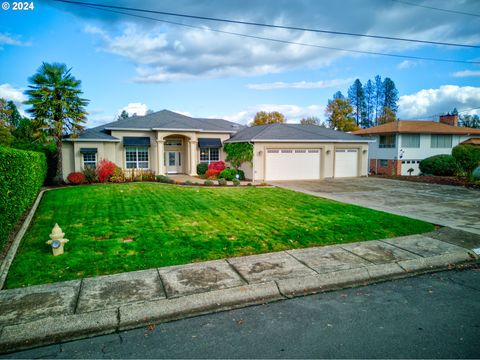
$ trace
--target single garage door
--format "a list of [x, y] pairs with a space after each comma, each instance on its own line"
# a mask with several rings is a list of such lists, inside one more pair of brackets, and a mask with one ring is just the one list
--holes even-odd
[[320, 149], [267, 149], [266, 154], [266, 172], [265, 177], [267, 181], [280, 180], [303, 180], [320, 179]]
[[335, 149], [335, 178], [344, 177], [354, 177], [358, 176], [358, 149]]

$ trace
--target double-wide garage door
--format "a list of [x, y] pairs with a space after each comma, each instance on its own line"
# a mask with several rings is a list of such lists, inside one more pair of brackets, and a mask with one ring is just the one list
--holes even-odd
[[266, 161], [265, 171], [266, 171], [265, 177], [267, 181], [282, 180], [305, 180], [320, 179], [320, 149], [267, 149], [265, 161]]

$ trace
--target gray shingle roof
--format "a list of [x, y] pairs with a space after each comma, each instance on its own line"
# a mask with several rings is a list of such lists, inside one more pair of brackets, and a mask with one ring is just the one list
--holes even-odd
[[228, 140], [225, 142], [238, 142], [247, 141], [251, 142], [268, 141], [339, 141], [365, 142], [370, 140], [355, 135], [314, 125], [288, 124], [270, 124], [266, 125], [262, 125], [245, 128], [238, 132]]
[[119, 141], [121, 140], [109, 134], [111, 130], [122, 129], [129, 129], [136, 130], [169, 129], [228, 132], [233, 133], [245, 127], [236, 123], [221, 119], [199, 118], [193, 118], [170, 111], [165, 110], [142, 116], [135, 116], [119, 120], [89, 129], [87, 129], [76, 138], [71, 140], [78, 140], [83, 141], [90, 140], [113, 141]]
[[237, 132], [243, 126], [226, 120], [220, 119], [194, 118], [166, 110], [157, 112], [142, 116], [136, 116], [121, 120], [105, 125], [105, 129], [160, 129], [174, 129], [212, 131]]

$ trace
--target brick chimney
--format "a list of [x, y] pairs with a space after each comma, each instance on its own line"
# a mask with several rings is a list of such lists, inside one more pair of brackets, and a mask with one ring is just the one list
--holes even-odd
[[440, 123], [442, 123], [453, 126], [458, 126], [458, 115], [452, 115], [448, 114], [446, 115], [440, 115], [439, 120]]

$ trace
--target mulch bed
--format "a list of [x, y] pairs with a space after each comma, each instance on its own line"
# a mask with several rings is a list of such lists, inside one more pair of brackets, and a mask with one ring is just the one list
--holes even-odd
[[450, 176], [395, 176], [377, 175], [373, 177], [390, 179], [407, 181], [425, 183], [437, 184], [444, 185], [461, 186], [469, 188], [480, 189], [480, 184], [472, 182], [465, 178], [462, 178]]

